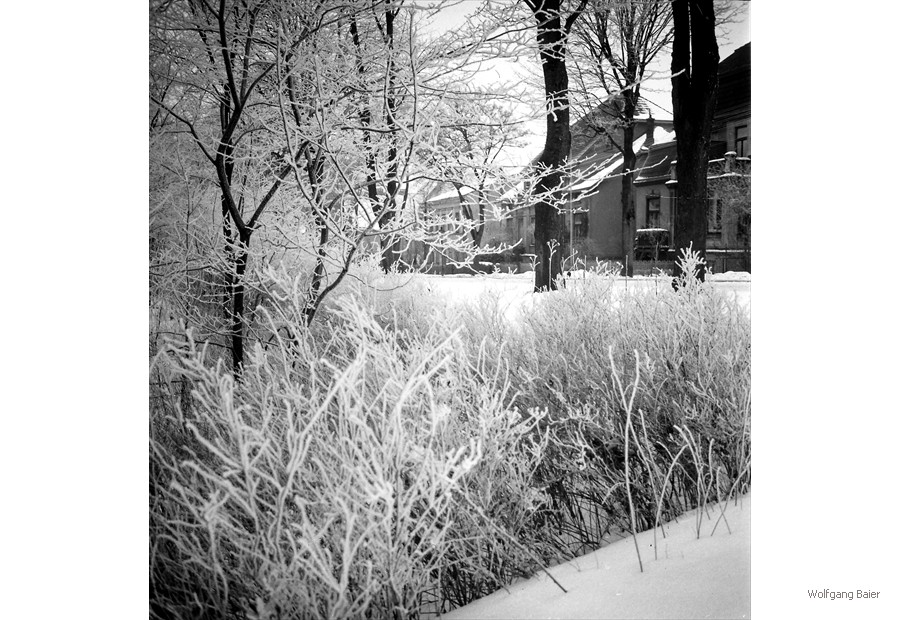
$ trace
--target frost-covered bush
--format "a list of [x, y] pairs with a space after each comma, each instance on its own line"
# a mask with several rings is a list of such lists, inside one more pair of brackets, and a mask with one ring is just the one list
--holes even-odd
[[634, 398], [629, 452], [631, 492], [639, 530], [653, 526], [659, 515], [670, 518], [703, 503], [749, 487], [750, 325], [747, 314], [727, 297], [689, 277], [675, 290], [667, 280], [652, 288], [614, 288], [612, 278], [590, 273], [563, 290], [541, 296], [532, 308], [525, 308], [519, 328], [511, 330], [504, 344], [517, 405], [524, 410], [534, 407], [548, 408], [546, 423], [552, 435], [538, 476], [555, 509], [550, 514], [560, 547], [576, 554], [599, 545], [609, 536], [630, 528], [625, 479], [626, 406], [615, 381], [631, 385], [640, 374]]
[[194, 345], [166, 352], [168, 374], [191, 385], [190, 396], [156, 400], [151, 412], [151, 612], [158, 617], [408, 617], [461, 604], [535, 568], [524, 533], [537, 506], [529, 478], [541, 459], [540, 413], [524, 416], [512, 407], [506, 376], [481, 356], [472, 356], [449, 328], [414, 337], [385, 329], [365, 310], [351, 307], [333, 318], [331, 337], [298, 336], [289, 341], [276, 334], [268, 349], [259, 344], [251, 354], [238, 384], [222, 361], [214, 364]]
[[512, 323], [490, 294], [462, 307], [430, 292], [426, 280], [401, 273], [381, 274], [361, 269], [309, 327], [303, 327], [302, 291], [285, 279], [260, 313], [260, 335], [238, 382], [215, 356], [190, 343], [162, 350], [153, 369], [159, 384], [151, 401], [151, 614], [160, 617], [408, 617], [445, 611], [489, 593], [552, 562], [584, 552], [630, 530], [643, 530], [694, 507], [744, 491], [749, 487], [750, 333], [748, 315], [709, 286], [685, 279], [676, 290], [667, 282], [622, 291], [607, 273], [590, 272], [567, 282], [563, 290], [538, 295]]

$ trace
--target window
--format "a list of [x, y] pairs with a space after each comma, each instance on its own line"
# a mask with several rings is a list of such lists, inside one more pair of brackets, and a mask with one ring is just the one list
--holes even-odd
[[749, 155], [749, 133], [747, 125], [736, 126], [734, 136], [735, 142], [734, 149], [738, 157], [745, 157]]
[[574, 235], [576, 239], [583, 239], [588, 236], [589, 218], [587, 212], [574, 213]]
[[722, 208], [721, 201], [717, 198], [708, 198], [708, 211], [707, 215], [708, 227], [708, 232], [713, 233], [717, 233], [721, 232], [722, 226]]
[[660, 195], [648, 195], [646, 201], [646, 228], [660, 228]]
[[738, 239], [746, 243], [749, 243], [750, 235], [750, 212], [740, 214], [738, 219], [737, 230]]

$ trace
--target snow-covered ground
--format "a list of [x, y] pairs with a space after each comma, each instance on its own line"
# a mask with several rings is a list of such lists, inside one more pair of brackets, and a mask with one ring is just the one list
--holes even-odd
[[[589, 554], [548, 570], [567, 591], [563, 592], [544, 574], [540, 573], [530, 579], [501, 590], [441, 617], [449, 620], [474, 619], [561, 618], [572, 619], [743, 618], [750, 618], [750, 495], [737, 500], [708, 508], [709, 520], [704, 512], [698, 539], [696, 512], [690, 512], [663, 526], [666, 537], [657, 528], [658, 559], [654, 559], [654, 532], [646, 531], [637, 535], [644, 571], [640, 571], [633, 538], [629, 537]], [[722, 511], [725, 517], [715, 525]]]
[[[469, 302], [477, 300], [481, 295], [487, 294], [496, 296], [500, 307], [508, 318], [513, 318], [520, 309], [533, 302], [535, 297], [532, 293], [534, 276], [532, 272], [515, 274], [453, 275], [454, 276], [421, 275], [428, 289], [432, 292], [440, 294], [450, 302]], [[745, 272], [729, 272], [709, 275], [708, 280], [714, 288], [730, 295], [750, 313], [750, 291], [751, 287], [750, 274]], [[615, 278], [614, 288], [623, 291], [630, 289], [657, 289], [670, 286], [669, 279], [639, 276], [634, 278]], [[574, 272], [569, 281], [577, 286], [578, 279], [584, 277], [584, 272]]]

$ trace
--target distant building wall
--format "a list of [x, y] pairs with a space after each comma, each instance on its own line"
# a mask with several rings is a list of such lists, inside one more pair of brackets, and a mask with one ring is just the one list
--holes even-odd
[[622, 219], [621, 198], [622, 184], [621, 177], [604, 180], [594, 195], [586, 200], [589, 206], [589, 228], [588, 235], [593, 244], [591, 258], [608, 259], [619, 259], [624, 255], [622, 240]]
[[673, 211], [672, 206], [673, 200], [670, 189], [662, 182], [649, 185], [635, 185], [635, 204], [636, 228], [661, 228], [673, 232]]

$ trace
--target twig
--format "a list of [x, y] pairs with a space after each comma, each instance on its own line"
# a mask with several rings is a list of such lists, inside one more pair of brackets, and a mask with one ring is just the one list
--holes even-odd
[[[675, 456], [668, 470], [660, 493], [654, 525], [654, 551], [655, 559], [658, 559], [657, 546], [656, 530], [659, 526], [659, 522], [661, 514], [663, 497], [671, 474], [678, 459], [687, 448], [687, 445], [684, 445]], [[663, 529], [663, 535], [665, 539], [665, 532]]]
[[640, 571], [643, 572], [642, 560], [636, 537], [637, 533], [636, 520], [630, 483], [629, 458], [629, 430], [631, 426], [631, 414], [636, 393], [639, 385], [640, 371], [639, 356], [635, 350], [635, 358], [636, 362], [634, 383], [630, 399], [626, 401], [625, 391], [615, 369], [612, 346], [609, 347], [609, 355], [613, 377], [618, 388], [626, 412], [625, 439], [624, 445], [625, 457], [625, 473], [626, 493], [628, 498], [632, 535], [639, 563]]

